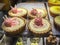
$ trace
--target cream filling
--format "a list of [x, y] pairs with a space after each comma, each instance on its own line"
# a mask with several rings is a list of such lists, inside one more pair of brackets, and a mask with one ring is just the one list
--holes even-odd
[[38, 32], [39, 33], [44, 31], [48, 31], [49, 27], [50, 27], [50, 23], [48, 23], [48, 21], [44, 19], [43, 20], [43, 26], [39, 26], [36, 28], [34, 24], [34, 18], [30, 23], [29, 25], [30, 29], [34, 31], [34, 32]]
[[[43, 16], [47, 15], [46, 11], [45, 11], [42, 9], [36, 8], [36, 10], [39, 11], [37, 12], [41, 14], [37, 14], [42, 16], [40, 17], [45, 17]], [[29, 11], [28, 14], [33, 17], [37, 17], [34, 15], [33, 16], [30, 12], [32, 11]], [[41, 12], [42, 13], [40, 13], [40, 12]]]
[[60, 6], [52, 6], [54, 7], [50, 7], [50, 11], [55, 14], [60, 14]]
[[55, 22], [60, 25], [60, 16], [58, 16], [55, 18]]
[[22, 8], [17, 8], [18, 11], [22, 11], [21, 12], [17, 12], [15, 15], [13, 12], [9, 11], [9, 15], [12, 16], [22, 16], [26, 15], [27, 11], [26, 9]]
[[20, 29], [21, 27], [25, 25], [24, 21], [22, 19], [18, 18], [15, 19], [19, 21], [19, 24], [16, 25], [12, 27], [6, 27], [3, 22], [2, 26], [3, 30], [8, 31], [9, 32], [10, 30], [10, 32], [13, 31]]

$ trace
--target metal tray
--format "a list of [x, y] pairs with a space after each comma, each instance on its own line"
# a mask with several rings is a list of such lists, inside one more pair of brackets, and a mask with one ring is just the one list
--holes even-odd
[[58, 29], [55, 29], [54, 24], [53, 18], [54, 19], [51, 15], [49, 9], [48, 3], [45, 4], [47, 4], [47, 8], [49, 16], [50, 21], [52, 26], [52, 29], [53, 35], [59, 36], [60, 38], [60, 32], [56, 30]]

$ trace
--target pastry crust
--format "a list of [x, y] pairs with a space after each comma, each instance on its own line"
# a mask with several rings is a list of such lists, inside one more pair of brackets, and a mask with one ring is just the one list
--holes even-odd
[[11, 10], [8, 12], [9, 16], [14, 17], [26, 17], [27, 15], [27, 11], [28, 13], [27, 9], [23, 8], [17, 8], [17, 10], [22, 10], [23, 12], [15, 14], [14, 13], [13, 14]]
[[[47, 16], [47, 11], [44, 9], [39, 8], [35, 8], [37, 11], [42, 13], [42, 16], [40, 17], [44, 17], [43, 18]], [[36, 17], [37, 16], [35, 16], [30, 13], [31, 11], [29, 9], [28, 13], [28, 17], [32, 19]]]
[[[49, 26], [48, 28], [44, 30], [43, 29], [41, 30], [41, 29], [39, 29], [40, 31], [39, 32], [36, 32], [33, 27], [33, 29], [31, 28], [32, 26], [30, 25], [31, 22], [34, 22], [32, 20], [29, 22], [28, 28], [30, 31], [33, 32], [34, 34], [45, 34], [48, 33], [51, 30], [51, 25], [50, 24], [49, 21], [46, 20], [46, 19], [43, 19], [43, 20], [46, 20], [48, 22]], [[33, 19], [34, 20], [34, 19]], [[33, 24], [32, 24], [33, 25]], [[31, 27], [30, 26], [31, 26]], [[37, 29], [38, 29], [38, 28]], [[43, 30], [43, 31], [42, 31]]]

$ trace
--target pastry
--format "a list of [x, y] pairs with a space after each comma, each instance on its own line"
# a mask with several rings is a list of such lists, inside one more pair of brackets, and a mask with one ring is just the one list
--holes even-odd
[[46, 44], [49, 45], [56, 45], [57, 43], [57, 41], [56, 36], [54, 36], [50, 35], [50, 36], [46, 38]]
[[60, 6], [54, 6], [50, 7], [50, 12], [51, 16], [55, 17], [56, 16], [60, 15]]
[[41, 17], [46, 17], [47, 15], [47, 14], [46, 10], [38, 8], [33, 8], [33, 9], [28, 11], [28, 17], [30, 18], [34, 18], [38, 15], [41, 15]]
[[40, 38], [36, 37], [30, 39], [31, 43], [31, 45], [38, 45], [40, 40]]
[[15, 17], [26, 17], [27, 13], [27, 10], [24, 8], [20, 8], [12, 7], [11, 11], [10, 9], [8, 13], [10, 15], [8, 16]]
[[21, 33], [25, 28], [25, 20], [21, 18], [15, 17], [11, 18], [7, 18], [3, 20], [5, 21], [2, 23], [2, 28], [6, 33], [6, 35], [10, 36], [8, 35], [13, 36], [14, 36]]
[[48, 5], [51, 6], [60, 6], [60, 0], [48, 0]]
[[51, 26], [48, 20], [44, 19], [41, 17], [36, 17], [36, 18], [31, 20], [29, 23], [28, 27], [30, 27], [28, 29], [35, 34], [44, 34], [50, 31], [51, 30]]
[[23, 42], [22, 38], [19, 38], [16, 44], [17, 45], [24, 45]]
[[56, 16], [54, 19], [54, 25], [56, 29], [60, 31], [60, 16]]

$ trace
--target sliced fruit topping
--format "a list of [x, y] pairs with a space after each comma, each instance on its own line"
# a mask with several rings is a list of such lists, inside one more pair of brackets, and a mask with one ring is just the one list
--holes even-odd
[[11, 10], [15, 15], [18, 11], [19, 13], [23, 11], [24, 10], [17, 10], [16, 6], [14, 7], [11, 6]]
[[17, 25], [15, 24], [19, 24], [19, 23], [15, 18], [7, 18], [7, 20], [6, 18], [4, 22], [5, 26], [10, 27]]
[[17, 13], [18, 12], [16, 7], [12, 7], [11, 11], [14, 13]]
[[38, 26], [43, 26], [42, 18], [41, 17], [37, 17], [36, 19], [35, 17], [35, 24]]
[[35, 9], [32, 9], [31, 14], [33, 15], [35, 15], [39, 12]]

